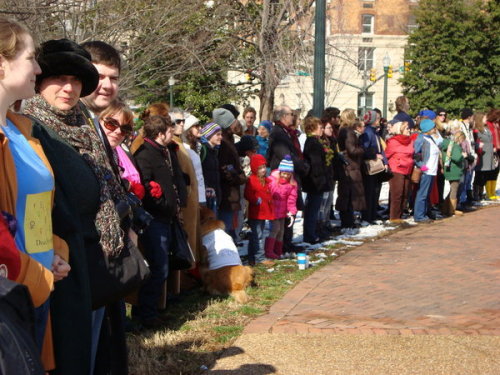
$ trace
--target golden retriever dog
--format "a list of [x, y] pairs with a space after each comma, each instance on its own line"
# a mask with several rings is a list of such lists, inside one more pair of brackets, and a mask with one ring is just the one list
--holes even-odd
[[251, 267], [242, 265], [235, 245], [231, 237], [224, 231], [225, 227], [223, 222], [216, 219], [214, 212], [206, 207], [201, 207], [200, 213], [201, 231], [203, 246], [199, 269], [205, 290], [212, 295], [225, 295], [230, 294], [237, 302], [242, 304], [248, 302], [248, 297], [245, 291], [246, 287], [253, 281], [253, 270]]

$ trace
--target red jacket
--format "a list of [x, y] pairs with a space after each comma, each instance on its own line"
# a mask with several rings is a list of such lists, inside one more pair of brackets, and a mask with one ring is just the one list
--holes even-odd
[[389, 163], [392, 172], [407, 175], [411, 173], [414, 165], [413, 155], [414, 153], [413, 141], [410, 136], [402, 135], [396, 135], [388, 139], [385, 153]]
[[489, 129], [492, 134], [493, 144], [493, 146], [496, 151], [500, 150], [500, 130], [499, 126], [489, 121], [486, 122], [488, 123], [486, 123]]
[[267, 220], [274, 220], [272, 196], [270, 188], [270, 180], [267, 176], [260, 180], [256, 175], [259, 167], [266, 167], [266, 160], [262, 155], [256, 154], [251, 156], [250, 163], [252, 174], [247, 181], [244, 194], [245, 198], [249, 203], [248, 208], [248, 219]]
[[[256, 175], [252, 174], [247, 181], [245, 188], [245, 199], [249, 202], [248, 209], [248, 219], [269, 220], [274, 220], [272, 196], [270, 188], [270, 179], [267, 177], [264, 178], [264, 185]], [[260, 197], [260, 203], [258, 202]]]

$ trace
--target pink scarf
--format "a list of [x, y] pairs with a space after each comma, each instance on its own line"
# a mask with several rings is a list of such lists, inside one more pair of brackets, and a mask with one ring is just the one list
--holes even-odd
[[141, 183], [140, 177], [139, 173], [134, 165], [124, 150], [119, 146], [115, 149], [117, 153], [119, 165], [123, 168], [123, 172], [121, 176], [122, 178], [126, 179], [130, 182]]

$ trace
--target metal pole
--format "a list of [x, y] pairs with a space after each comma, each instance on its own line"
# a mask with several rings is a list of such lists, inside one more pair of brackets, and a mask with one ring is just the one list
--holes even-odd
[[170, 101], [169, 99], [170, 103], [170, 108], [173, 108], [173, 85], [169, 85], [170, 91], [169, 89]]
[[383, 118], [387, 119], [387, 105], [388, 87], [388, 72], [389, 68], [388, 66], [384, 66], [384, 84], [383, 103]]
[[325, 89], [325, 39], [326, 19], [325, 21], [326, 13], [326, 0], [316, 0], [315, 23], [315, 42], [314, 65], [314, 80], [313, 103], [313, 112], [315, 116], [320, 117], [324, 109]]
[[366, 112], [366, 105], [367, 81], [367, 50], [365, 47], [364, 52], [364, 64], [363, 83], [363, 111], [362, 116], [363, 114], [363, 117]]

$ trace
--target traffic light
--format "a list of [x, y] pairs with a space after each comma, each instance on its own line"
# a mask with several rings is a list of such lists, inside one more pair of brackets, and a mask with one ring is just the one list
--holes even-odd
[[253, 81], [254, 78], [252, 74], [252, 70], [248, 69], [245, 74], [245, 78], [247, 82], [249, 82]]
[[388, 68], [387, 76], [388, 78], [392, 78], [393, 76], [393, 69], [392, 65], [389, 65]]
[[375, 82], [377, 78], [376, 77], [376, 70], [377, 69], [373, 68], [371, 69], [370, 70], [370, 78], [369, 76], [370, 81], [371, 81]]
[[409, 60], [405, 60], [404, 63], [404, 68], [405, 72], [409, 72], [411, 69], [411, 62], [413, 61]]

